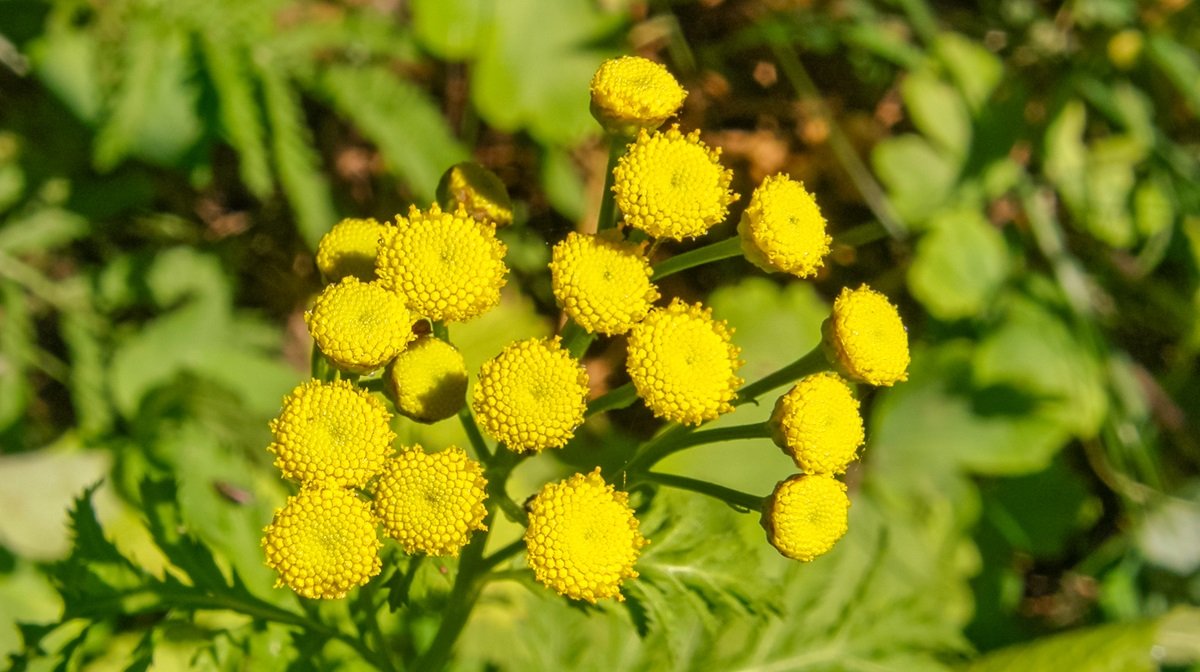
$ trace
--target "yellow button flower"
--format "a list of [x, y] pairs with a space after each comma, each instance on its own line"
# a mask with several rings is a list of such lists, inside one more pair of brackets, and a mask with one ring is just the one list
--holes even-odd
[[773, 441], [793, 458], [797, 466], [806, 473], [824, 473], [841, 474], [857, 456], [857, 451], [864, 441], [864, 429], [858, 402], [854, 397], [851, 388], [838, 375], [831, 373], [818, 373], [804, 378], [777, 401], [770, 419]]
[[896, 309], [884, 295], [864, 285], [857, 290], [843, 289], [835, 301], [832, 316], [823, 324], [824, 344], [835, 362], [849, 378], [878, 386], [890, 386], [897, 382], [906, 380], [909, 355], [907, 332]]
[[285, 477], [304, 484], [330, 482], [344, 486], [361, 487], [382, 469], [387, 458], [391, 453], [395, 436], [390, 427], [390, 415], [382, 402], [346, 381], [336, 381], [328, 384], [313, 380], [297, 387], [284, 401], [280, 415], [269, 424], [275, 440], [267, 449], [276, 456], [275, 463]]
[[373, 219], [344, 219], [323, 236], [318, 244], [316, 259], [317, 265], [326, 281], [335, 282], [347, 276], [354, 276], [364, 281], [372, 281], [375, 277], [375, 264], [379, 241], [385, 229], [384, 225]]
[[412, 329], [413, 319], [403, 298], [373, 282], [367, 284], [350, 275], [338, 283], [327, 286], [316, 300], [312, 309], [305, 313], [305, 320], [313, 337], [322, 353], [340, 369], [356, 373], [370, 373], [393, 359], [414, 336]]
[[407, 218], [397, 217], [397, 225], [383, 236], [377, 261], [377, 273], [384, 286], [406, 298], [411, 310], [434, 321], [462, 322], [482, 314], [497, 304], [508, 270], [503, 260], [507, 247], [496, 238], [494, 227], [475, 220], [461, 206], [453, 212], [444, 212], [435, 203], [427, 212], [411, 207]]
[[639, 576], [633, 568], [642, 548], [648, 543], [641, 535], [638, 522], [629, 506], [627, 493], [617, 491], [603, 480], [598, 469], [586, 475], [577, 474], [564, 481], [545, 485], [529, 504], [529, 524], [524, 537], [527, 548], [527, 559], [538, 581], [562, 595], [594, 604], [598, 599], [611, 598], [624, 601], [619, 589], [622, 581]]
[[553, 249], [550, 267], [553, 292], [560, 307], [578, 324], [588, 331], [611, 335], [623, 333], [645, 317], [660, 294], [650, 280], [652, 270], [642, 251], [643, 246], [603, 236], [588, 235], [572, 232]]
[[583, 421], [588, 391], [588, 376], [584, 367], [561, 346], [560, 338], [549, 339], [531, 339], [512, 343], [497, 356], [483, 364], [473, 394], [472, 406], [483, 431], [515, 452], [536, 451], [564, 446], [574, 435], [574, 431]]
[[826, 232], [826, 223], [813, 197], [801, 183], [781, 174], [766, 178], [754, 192], [749, 205], [739, 221], [738, 229], [746, 258], [764, 270], [784, 272], [803, 278], [814, 276], [823, 265], [830, 248], [831, 238]]
[[699, 140], [699, 130], [684, 136], [674, 124], [668, 131], [651, 133], [643, 130], [615, 167], [613, 189], [616, 203], [628, 224], [656, 238], [670, 238], [676, 240], [700, 236], [725, 218], [729, 204], [738, 198], [729, 189], [732, 173], [719, 163], [720, 149], [712, 149]]
[[474, 162], [463, 162], [453, 166], [443, 174], [437, 189], [439, 201], [446, 210], [456, 209], [458, 204], [463, 205], [469, 215], [478, 220], [497, 226], [505, 226], [512, 222], [513, 216], [511, 200], [504, 184], [496, 174]]
[[731, 403], [743, 381], [736, 373], [742, 364], [739, 348], [731, 342], [731, 330], [724, 321], [713, 321], [710, 310], [698, 304], [689, 305], [676, 298], [668, 307], [655, 309], [628, 333], [627, 368], [638, 394], [656, 416], [679, 423], [697, 425], [733, 409]]
[[468, 375], [463, 356], [453, 345], [431, 336], [420, 337], [397, 356], [387, 371], [387, 378], [392, 396], [400, 413], [418, 422], [432, 423], [454, 416], [464, 406], [468, 382]]
[[373, 487], [374, 509], [386, 535], [398, 541], [408, 554], [422, 553], [433, 556], [457, 556], [475, 530], [486, 530], [485, 519], [486, 480], [479, 463], [469, 458], [463, 450], [454, 446], [429, 455], [417, 444], [403, 451], [393, 459]]
[[850, 502], [846, 494], [846, 486], [831, 475], [796, 475], [778, 484], [765, 503], [761, 522], [767, 532], [769, 542], [785, 557], [807, 562], [829, 551], [847, 531]]
[[262, 542], [267, 565], [279, 574], [276, 587], [287, 586], [303, 597], [313, 599], [334, 599], [344, 597], [350, 589], [364, 584], [381, 570], [376, 524], [369, 505], [350, 490], [330, 485], [304, 488], [275, 513], [273, 520], [264, 530]]
[[687, 93], [664, 66], [644, 58], [633, 56], [605, 60], [591, 80], [591, 113], [611, 133], [630, 136], [643, 128], [655, 129], [680, 109]]

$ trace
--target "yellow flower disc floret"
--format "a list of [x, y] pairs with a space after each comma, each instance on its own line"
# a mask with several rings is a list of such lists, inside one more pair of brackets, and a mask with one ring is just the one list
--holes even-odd
[[642, 251], [643, 246], [606, 237], [572, 232], [554, 248], [550, 265], [553, 292], [560, 307], [577, 323], [588, 331], [611, 335], [623, 333], [645, 317], [659, 296], [657, 289], [650, 281], [652, 270]]
[[354, 277], [346, 277], [341, 282], [328, 286], [317, 298], [312, 309], [305, 314], [305, 320], [319, 348], [338, 368], [355, 373], [366, 373], [376, 370], [394, 358], [414, 336], [412, 329], [413, 320], [403, 298], [385, 289], [375, 282], [365, 283]]
[[562, 595], [592, 603], [604, 598], [624, 599], [619, 590], [623, 580], [639, 576], [633, 568], [642, 548], [648, 543], [641, 535], [638, 522], [629, 506], [627, 493], [617, 491], [603, 480], [598, 469], [586, 475], [577, 474], [561, 482], [548, 484], [528, 503], [529, 523], [524, 538], [527, 548], [527, 559], [538, 581]]
[[453, 212], [444, 212], [435, 204], [426, 212], [412, 207], [407, 218], [397, 217], [397, 225], [383, 237], [377, 261], [377, 273], [384, 286], [404, 297], [413, 311], [434, 321], [461, 322], [482, 314], [497, 304], [508, 270], [503, 260], [507, 247], [496, 238], [494, 227], [471, 217], [461, 205]]
[[264, 530], [262, 542], [267, 564], [279, 574], [276, 587], [287, 586], [301, 596], [312, 599], [334, 599], [343, 597], [352, 588], [363, 585], [381, 570], [376, 524], [369, 505], [351, 490], [331, 485], [307, 487], [287, 500], [285, 506], [277, 510], [271, 523]]
[[268, 448], [276, 457], [275, 463], [285, 477], [305, 484], [329, 482], [344, 486], [361, 487], [382, 469], [391, 451], [395, 435], [390, 428], [390, 415], [381, 401], [344, 380], [328, 383], [312, 380], [297, 387], [284, 401], [280, 415], [269, 424], [275, 440]]
[[483, 431], [515, 452], [536, 451], [564, 446], [572, 437], [576, 428], [582, 423], [588, 391], [588, 376], [583, 366], [562, 347], [559, 339], [531, 339], [512, 343], [497, 356], [482, 365], [473, 394], [472, 406]]
[[645, 319], [631, 330], [628, 337], [627, 368], [638, 394], [656, 416], [680, 423], [697, 425], [732, 410], [731, 402], [743, 381], [736, 373], [742, 363], [739, 348], [731, 342], [731, 330], [724, 321], [714, 321], [710, 310], [698, 304], [689, 305], [676, 298], [668, 307], [652, 310]]
[[680, 109], [687, 93], [665, 67], [648, 59], [634, 56], [626, 56], [604, 61], [591, 80], [591, 113], [609, 132], [628, 136], [643, 128], [656, 128]]
[[699, 140], [699, 130], [684, 136], [674, 124], [668, 131], [651, 133], [642, 130], [614, 169], [614, 191], [616, 203], [628, 224], [654, 237], [681, 240], [702, 235], [725, 218], [729, 204], [738, 198], [729, 188], [733, 172], [719, 164], [720, 149], [712, 149]]
[[850, 501], [846, 494], [846, 486], [830, 474], [796, 475], [778, 484], [765, 503], [761, 522], [767, 533], [769, 542], [783, 555], [794, 560], [810, 561], [830, 550], [847, 530]]
[[418, 445], [404, 450], [393, 459], [373, 487], [374, 509], [386, 535], [398, 541], [408, 554], [422, 553], [433, 556], [458, 556], [460, 549], [467, 544], [473, 531], [487, 529], [484, 523], [487, 480], [479, 463], [469, 458], [463, 450], [454, 446], [429, 455]]
[[807, 473], [824, 473], [841, 474], [857, 456], [857, 451], [864, 441], [864, 429], [858, 402], [854, 397], [850, 386], [836, 374], [827, 372], [811, 375], [803, 379], [777, 401], [770, 419], [773, 441], [791, 456], [799, 468]]
[[453, 416], [464, 406], [468, 382], [468, 375], [463, 356], [453, 345], [432, 336], [424, 336], [419, 338], [397, 356], [388, 370], [387, 379], [398, 411], [411, 419], [424, 423], [433, 423]]
[[907, 332], [896, 309], [884, 295], [864, 285], [857, 290], [843, 289], [835, 301], [832, 316], [823, 324], [824, 341], [835, 362], [849, 378], [878, 386], [890, 386], [897, 382], [906, 380], [909, 355]]
[[826, 222], [813, 197], [801, 183], [781, 174], [766, 178], [754, 192], [739, 222], [738, 230], [746, 258], [764, 270], [786, 272], [801, 278], [813, 277], [823, 265], [830, 248], [831, 238], [826, 232]]
[[335, 282], [346, 276], [354, 276], [364, 281], [369, 281], [375, 279], [375, 265], [379, 241], [385, 229], [384, 225], [373, 219], [344, 219], [323, 236], [318, 244], [316, 262], [325, 279], [330, 282]]

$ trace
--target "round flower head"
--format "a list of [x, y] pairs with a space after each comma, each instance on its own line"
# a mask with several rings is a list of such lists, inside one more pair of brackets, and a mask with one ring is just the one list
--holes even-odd
[[619, 589], [623, 580], [639, 576], [633, 568], [642, 548], [648, 543], [641, 535], [638, 522], [629, 506], [627, 493], [617, 491], [603, 480], [598, 469], [586, 475], [577, 474], [561, 482], [548, 484], [528, 503], [529, 523], [524, 538], [527, 548], [527, 559], [538, 581], [562, 595], [594, 603], [599, 599], [611, 597], [623, 602]]
[[642, 245], [627, 243], [604, 236], [586, 235], [572, 232], [554, 248], [550, 265], [553, 291], [559, 305], [577, 323], [588, 331], [611, 335], [623, 333], [645, 317], [659, 296], [657, 289], [650, 281], [652, 270], [642, 251]]
[[829, 551], [846, 532], [850, 502], [846, 494], [846, 486], [831, 475], [816, 474], [812, 475], [797, 475], [779, 483], [765, 502], [761, 522], [767, 533], [769, 542], [784, 556], [796, 560], [809, 561]]
[[574, 431], [583, 421], [589, 382], [586, 369], [561, 346], [559, 338], [549, 339], [531, 339], [512, 343], [496, 356], [482, 365], [473, 394], [472, 407], [485, 433], [517, 452], [562, 447], [573, 437]]
[[857, 290], [843, 289], [835, 301], [831, 317], [823, 325], [824, 342], [834, 361], [849, 378], [878, 386], [890, 386], [897, 382], [906, 380], [909, 361], [907, 332], [896, 309], [884, 295], [864, 285]]
[[357, 373], [367, 373], [377, 369], [395, 357], [414, 336], [412, 329], [413, 320], [403, 298], [373, 282], [365, 283], [354, 277], [346, 277], [341, 282], [327, 286], [316, 300], [312, 309], [305, 313], [305, 320], [313, 337], [321, 351], [340, 369]]
[[280, 574], [275, 587], [287, 586], [303, 597], [313, 599], [334, 599], [343, 597], [350, 589], [364, 584], [381, 570], [376, 524], [369, 505], [350, 490], [330, 485], [304, 488], [297, 495], [289, 497], [285, 506], [277, 510], [271, 523], [265, 529], [262, 541], [267, 565]]
[[611, 133], [630, 136], [642, 128], [656, 128], [680, 109], [687, 93], [664, 66], [644, 58], [632, 56], [606, 60], [595, 73], [591, 82], [591, 113]]
[[511, 200], [505, 186], [498, 176], [480, 165], [470, 162], [463, 162], [453, 166], [444, 173], [437, 188], [437, 192], [440, 204], [448, 210], [457, 208], [457, 204], [462, 204], [470, 215], [476, 219], [499, 226], [509, 225], [512, 221], [513, 217]]
[[750, 203], [739, 221], [738, 229], [746, 258], [764, 270], [786, 272], [801, 278], [811, 277], [819, 271], [830, 248], [831, 237], [826, 234], [826, 223], [813, 197], [801, 183], [780, 174], [765, 179], [752, 195]]
[[418, 445], [403, 451], [393, 459], [373, 487], [374, 509], [386, 535], [398, 541], [408, 554], [422, 553], [434, 556], [458, 556], [460, 549], [467, 544], [473, 530], [486, 530], [485, 519], [486, 480], [479, 463], [470, 459], [462, 449], [453, 446], [434, 454], [428, 454]]
[[330, 282], [335, 282], [347, 276], [354, 276], [364, 281], [369, 281], [375, 279], [375, 264], [379, 240], [386, 227], [374, 219], [344, 219], [323, 236], [318, 244], [316, 262], [325, 279]]
[[792, 457], [798, 467], [806, 473], [843, 473], [847, 465], [857, 457], [857, 451], [864, 441], [864, 430], [858, 402], [846, 382], [834, 373], [818, 373], [802, 379], [787, 393], [779, 398], [770, 419], [773, 441]]
[[731, 342], [731, 330], [724, 321], [714, 321], [710, 310], [698, 304], [689, 305], [676, 298], [668, 307], [652, 310], [644, 320], [629, 332], [627, 351], [627, 368], [638, 394], [656, 416], [680, 423], [697, 425], [732, 410], [731, 402], [743, 381], [736, 373], [741, 366], [740, 349]]
[[720, 150], [709, 148], [699, 140], [699, 130], [684, 136], [674, 124], [668, 131], [651, 133], [642, 130], [614, 170], [614, 191], [616, 202], [628, 224], [656, 238], [664, 237], [679, 240], [702, 235], [726, 217], [728, 205], [738, 198], [728, 189], [733, 173], [719, 163]]
[[343, 486], [361, 487], [382, 469], [391, 451], [395, 435], [390, 428], [390, 416], [382, 402], [344, 380], [328, 383], [312, 380], [299, 386], [284, 399], [281, 414], [269, 424], [275, 440], [267, 449], [276, 456], [275, 463], [287, 478], [306, 484], [329, 482]]
[[503, 260], [507, 247], [496, 238], [494, 227], [473, 219], [461, 205], [453, 212], [444, 212], [435, 204], [426, 212], [411, 207], [407, 219], [397, 217], [397, 225], [383, 236], [377, 260], [377, 274], [386, 287], [406, 298], [410, 309], [434, 321], [460, 322], [482, 314], [497, 304], [508, 270]]
[[387, 380], [398, 411], [411, 419], [424, 423], [432, 423], [451, 417], [463, 407], [468, 383], [468, 376], [463, 356], [453, 345], [431, 336], [420, 337], [397, 356], [387, 371]]

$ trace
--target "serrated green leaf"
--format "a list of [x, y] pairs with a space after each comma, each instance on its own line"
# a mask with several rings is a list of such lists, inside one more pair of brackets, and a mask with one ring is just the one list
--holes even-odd
[[1070, 100], [1047, 127], [1044, 142], [1045, 162], [1044, 173], [1054, 185], [1065, 203], [1072, 212], [1082, 214], [1086, 210], [1087, 190], [1086, 184], [1087, 166], [1087, 151], [1083, 138], [1087, 117], [1083, 103], [1077, 100]]
[[1130, 162], [1097, 160], [1093, 151], [1086, 177], [1086, 185], [1088, 198], [1085, 223], [1087, 231], [1101, 241], [1112, 247], [1126, 249], [1133, 245], [1136, 235], [1129, 205], [1130, 195], [1136, 181], [1134, 165]]
[[936, 55], [941, 66], [948, 71], [972, 111], [978, 114], [986, 104], [995, 88], [999, 85], [1004, 75], [1004, 65], [998, 57], [981, 44], [957, 33], [944, 32], [939, 34], [932, 47], [932, 52]]
[[958, 91], [942, 81], [927, 68], [909, 73], [901, 83], [901, 94], [913, 123], [927, 138], [931, 139], [942, 152], [960, 162], [965, 158], [971, 144], [972, 132], [970, 113]]
[[442, 115], [425, 93], [382, 66], [353, 67], [333, 66], [323, 72], [319, 81], [320, 90], [341, 114], [350, 120], [379, 147], [389, 168], [405, 180], [421, 202], [433, 202], [436, 197], [436, 187], [444, 170], [468, 157], [468, 153], [452, 135]]
[[1200, 115], [1200, 55], [1160, 31], [1150, 35], [1147, 45], [1147, 52], [1154, 63], [1174, 86], [1178, 92], [1188, 103], [1194, 115]]
[[34, 210], [26, 215], [11, 217], [0, 231], [0, 252], [17, 255], [54, 250], [88, 234], [90, 230], [87, 220], [73, 212], [59, 208], [47, 207]]
[[1176, 216], [1175, 204], [1162, 180], [1152, 177], [1141, 182], [1135, 190], [1133, 198], [1133, 208], [1137, 231], [1143, 238], [1148, 238], [1168, 230], [1174, 224]]
[[76, 418], [76, 428], [82, 438], [86, 439], [101, 435], [111, 427], [113, 420], [113, 412], [110, 402], [105, 358], [107, 353], [101, 341], [101, 323], [93, 316], [80, 311], [68, 311], [60, 314], [59, 331], [69, 354], [70, 368], [68, 384], [71, 394], [71, 402]]
[[5, 318], [0, 325], [0, 370], [4, 375], [0, 376], [0, 433], [5, 432], [24, 415], [32, 394], [26, 374], [26, 370], [33, 360], [34, 336], [33, 326], [25, 296], [16, 286], [6, 282], [0, 285], [0, 314]]
[[262, 66], [258, 72], [263, 91], [265, 108], [270, 130], [272, 155], [283, 190], [297, 219], [297, 228], [303, 238], [313, 250], [321, 236], [336, 223], [336, 216], [328, 181], [321, 171], [317, 154], [312, 146], [301, 108], [287, 79], [269, 66]]
[[197, 89], [193, 82], [188, 36], [181, 30], [149, 20], [131, 22], [123, 43], [123, 58], [126, 66], [111, 108], [97, 134], [93, 162], [101, 172], [109, 171], [127, 157], [131, 156], [162, 165], [175, 165], [200, 137], [202, 124], [196, 115]]
[[957, 209], [938, 213], [930, 222], [929, 231], [918, 241], [915, 257], [908, 271], [908, 284], [913, 296], [923, 303], [932, 315], [946, 321], [982, 315], [1009, 274], [1010, 260], [1003, 236], [975, 209]]
[[264, 199], [272, 191], [274, 184], [265, 143], [266, 130], [249, 65], [245, 61], [247, 55], [235, 46], [217, 43], [211, 36], [203, 35], [200, 44], [208, 72], [216, 90], [222, 127], [231, 144], [238, 151], [240, 176], [252, 194]]
[[1067, 669], [1077, 672], [1150, 672], [1160, 669], [1152, 654], [1160, 620], [1135, 623], [1109, 624], [1045, 638], [1029, 643], [1004, 648], [982, 657], [962, 668], [964, 672], [1051, 672]]
[[87, 123], [96, 123], [103, 106], [103, 100], [96, 65], [100, 60], [98, 53], [99, 47], [94, 36], [88, 31], [77, 29], [64, 20], [54, 20], [42, 38], [31, 45], [30, 54], [34, 69], [41, 81], [62, 100], [76, 117]]
[[[14, 162], [0, 164], [0, 213], [3, 213], [19, 201], [24, 192], [25, 186], [25, 174], [19, 165]], [[4, 136], [0, 136], [1, 141]]]
[[897, 210], [906, 221], [914, 224], [922, 222], [933, 214], [946, 201], [958, 179], [958, 170], [954, 161], [937, 150], [926, 139], [909, 133], [885, 139], [876, 145], [871, 156], [873, 168], [886, 187]]
[[204, 591], [218, 593], [228, 589], [228, 583], [223, 573], [217, 565], [210, 550], [186, 532], [187, 528], [179, 513], [177, 501], [176, 485], [173, 480], [156, 480], [146, 479], [141, 484], [140, 492], [150, 531], [155, 542], [173, 564], [184, 572], [195, 587]]

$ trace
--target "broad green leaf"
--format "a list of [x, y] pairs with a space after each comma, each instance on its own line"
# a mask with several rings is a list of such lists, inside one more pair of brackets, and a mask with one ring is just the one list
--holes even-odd
[[53, 207], [37, 208], [26, 215], [16, 216], [9, 219], [0, 230], [0, 252], [15, 255], [52, 251], [88, 234], [90, 230], [88, 223], [83, 217], [71, 211]]
[[951, 320], [974, 317], [983, 313], [1008, 276], [1010, 269], [1010, 260], [1003, 236], [975, 209], [958, 209], [938, 213], [930, 223], [930, 230], [918, 241], [915, 257], [908, 271], [908, 284], [913, 296], [922, 302], [932, 315], [944, 320]]
[[1141, 182], [1134, 191], [1133, 200], [1133, 211], [1137, 232], [1146, 239], [1167, 230], [1174, 224], [1176, 215], [1175, 204], [1169, 192], [1160, 178], [1152, 177]]
[[112, 106], [98, 132], [94, 153], [94, 164], [102, 171], [108, 171], [130, 156], [161, 165], [175, 165], [200, 137], [202, 125], [195, 110], [199, 93], [194, 83], [187, 35], [183, 31], [151, 21], [136, 21], [131, 23], [123, 44], [124, 71]]
[[585, 185], [575, 164], [566, 149], [553, 146], [543, 148], [540, 179], [547, 197], [554, 208], [572, 221], [579, 221], [584, 217], [587, 205]]
[[0, 437], [18, 422], [24, 414], [32, 395], [26, 369], [34, 363], [34, 327], [25, 295], [13, 283], [0, 283], [0, 314], [4, 318], [0, 325], [0, 370], [3, 374], [0, 378]]
[[475, 55], [483, 38], [493, 20], [494, 4], [478, 0], [415, 0], [412, 4], [413, 28], [417, 37], [426, 48], [443, 59], [450, 60], [465, 60]]
[[1070, 547], [1073, 535], [1082, 535], [1093, 524], [1102, 504], [1090, 493], [1088, 482], [1061, 459], [1054, 460], [1048, 469], [1028, 475], [995, 480], [982, 486], [985, 512], [983, 516], [995, 526], [1012, 548], [1042, 559], [1060, 559]]
[[[25, 186], [25, 173], [15, 161], [6, 162], [0, 157], [0, 214], [5, 212], [19, 201], [24, 192]], [[0, 132], [0, 144], [4, 143], [6, 139], [5, 135]]]
[[[43, 562], [63, 558], [71, 547], [66, 521], [67, 511], [75, 497], [87, 487], [97, 483], [108, 474], [112, 461], [107, 453], [99, 451], [84, 451], [75, 447], [57, 446], [29, 452], [0, 456], [0, 509], [8, 513], [0, 517], [0, 543], [22, 557]], [[96, 505], [107, 514], [115, 507], [111, 490], [106, 488], [100, 491]]]
[[589, 111], [589, 83], [604, 54], [590, 45], [616, 21], [623, 20], [619, 15], [607, 16], [586, 0], [565, 0], [548, 4], [531, 0], [512, 0], [494, 5], [495, 14], [481, 40], [472, 83], [472, 99], [481, 114], [490, 124], [507, 131], [526, 129], [544, 144], [570, 145], [597, 129]]
[[334, 225], [337, 219], [328, 182], [319, 165], [319, 158], [313, 147], [300, 104], [286, 77], [267, 65], [260, 67], [258, 72], [262, 88], [271, 138], [271, 150], [275, 168], [284, 192], [297, 219], [297, 228], [310, 249], [315, 249], [320, 237]]
[[95, 123], [104, 105], [97, 69], [99, 48], [93, 35], [86, 31], [71, 27], [68, 21], [55, 20], [50, 25], [45, 35], [30, 47], [30, 56], [39, 79], [62, 100], [76, 117], [87, 123]]
[[973, 112], [979, 114], [1004, 76], [1004, 66], [998, 57], [981, 44], [957, 33], [944, 32], [939, 34], [932, 47], [932, 51], [937, 57], [941, 66], [947, 70]]
[[1136, 534], [1136, 543], [1149, 562], [1169, 570], [1180, 576], [1193, 575], [1200, 567], [1200, 536], [1193, 533], [1200, 528], [1200, 485], [1193, 481], [1189, 492], [1185, 491], [1178, 495], [1155, 502], [1139, 525]]
[[68, 383], [71, 393], [71, 404], [76, 417], [76, 428], [82, 439], [87, 439], [101, 435], [111, 427], [113, 415], [108, 389], [106, 363], [107, 351], [100, 332], [104, 325], [95, 315], [81, 311], [67, 311], [60, 315], [59, 327], [60, 333], [69, 353], [70, 375]]
[[222, 129], [239, 156], [239, 171], [242, 179], [252, 194], [264, 199], [273, 190], [274, 182], [267, 153], [265, 123], [249, 65], [246, 60], [249, 56], [235, 46], [216, 42], [209, 34], [199, 40], [207, 71], [215, 88]]
[[467, 158], [467, 152], [453, 136], [441, 113], [424, 92], [384, 67], [353, 67], [335, 66], [324, 71], [320, 79], [320, 89], [342, 115], [349, 119], [379, 147], [388, 166], [407, 182], [417, 199], [423, 203], [433, 202], [439, 178], [447, 168]]
[[1087, 120], [1086, 110], [1082, 102], [1071, 99], [1047, 127], [1044, 142], [1045, 161], [1044, 171], [1068, 207], [1079, 216], [1086, 211], [1087, 195], [1087, 149], [1083, 141], [1083, 135]]
[[929, 68], [910, 72], [901, 84], [901, 93], [915, 127], [935, 143], [942, 152], [960, 162], [964, 159], [970, 147], [972, 135], [970, 113], [958, 91], [942, 81]]
[[1190, 49], [1162, 33], [1158, 32], [1151, 35], [1148, 41], [1147, 50], [1150, 58], [1176, 88], [1178, 92], [1188, 103], [1192, 110], [1192, 115], [1200, 115], [1200, 55], [1194, 49]]
[[896, 136], [882, 141], [875, 146], [871, 157], [874, 170], [887, 189], [894, 205], [903, 218], [914, 224], [922, 222], [932, 215], [947, 200], [958, 178], [958, 168], [953, 160], [936, 149], [924, 138], [910, 134]]

